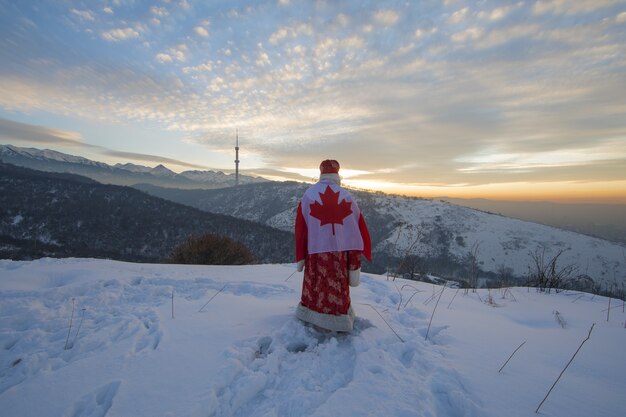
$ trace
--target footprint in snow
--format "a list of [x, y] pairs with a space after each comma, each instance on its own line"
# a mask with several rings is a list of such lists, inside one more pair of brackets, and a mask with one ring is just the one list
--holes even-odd
[[139, 334], [134, 344], [133, 353], [138, 353], [147, 350], [149, 351], [158, 349], [162, 336], [162, 332], [160, 328], [158, 316], [152, 311], [142, 317], [138, 316], [136, 317], [141, 321], [142, 325], [138, 327], [137, 333]]
[[62, 417], [104, 417], [113, 405], [113, 401], [121, 384], [121, 381], [113, 381], [84, 396], [77, 402]]
[[368, 320], [357, 319], [353, 334], [340, 334], [322, 331], [292, 318], [280, 329], [272, 335], [249, 341], [231, 352], [230, 369], [238, 368], [239, 372], [221, 386], [216, 387], [212, 392], [208, 416], [248, 416], [283, 415], [309, 415], [325, 403], [332, 394], [352, 381], [355, 367], [356, 354], [353, 344], [353, 338], [357, 337], [362, 330], [372, 326]]

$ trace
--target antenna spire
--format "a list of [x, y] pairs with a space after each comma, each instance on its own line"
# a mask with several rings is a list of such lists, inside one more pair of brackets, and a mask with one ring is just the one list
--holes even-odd
[[236, 129], [236, 144], [235, 149], [236, 157], [234, 162], [235, 162], [235, 178], [236, 184], [234, 185], [238, 186], [239, 184], [239, 155], [238, 134], [238, 129]]

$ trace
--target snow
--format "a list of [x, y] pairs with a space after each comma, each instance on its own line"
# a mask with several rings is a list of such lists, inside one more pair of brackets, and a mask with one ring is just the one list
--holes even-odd
[[129, 171], [139, 173], [149, 173], [153, 168], [145, 166], [129, 163], [121, 164], [123, 163], [118, 163], [113, 166], [116, 168], [123, 169]]
[[[477, 257], [482, 270], [496, 272], [500, 266], [510, 267], [516, 276], [526, 276], [532, 263], [531, 253], [545, 248], [547, 258], [552, 258], [560, 250], [564, 251], [558, 262], [558, 266], [575, 265], [577, 273], [589, 275], [603, 288], [626, 283], [626, 275], [617, 273], [626, 269], [625, 245], [596, 238], [577, 233], [539, 224], [469, 209], [445, 202], [418, 200], [395, 196], [376, 196], [376, 207], [388, 207], [387, 211], [399, 224], [385, 240], [379, 242], [375, 249], [384, 253], [386, 247], [392, 248], [398, 256], [405, 256], [409, 248], [413, 247], [412, 252], [419, 254], [430, 254], [435, 248], [430, 240], [420, 240], [415, 244], [417, 233], [424, 232], [419, 226], [423, 221], [427, 224], [441, 224], [445, 230], [453, 231], [455, 235], [463, 238], [464, 246], [453, 243], [450, 248], [451, 253], [460, 259], [467, 255], [474, 244], [478, 245]], [[407, 230], [407, 225], [418, 225], [417, 229]], [[390, 203], [385, 204], [385, 199], [389, 199]]]
[[[470, 292], [403, 280], [389, 281], [383, 276], [362, 274], [361, 286], [352, 290], [352, 301], [358, 317], [352, 335], [325, 334], [304, 325], [294, 318], [302, 278], [293, 265], [199, 266], [138, 264], [86, 259], [43, 259], [29, 262], [0, 261], [0, 409], [3, 416], [236, 416], [330, 416], [535, 416], [535, 409], [595, 323], [593, 331], [540, 410], [542, 416], [621, 416], [626, 414], [625, 314], [622, 301], [611, 299], [611, 314], [607, 322], [608, 298], [572, 292], [544, 294], [525, 288]], [[500, 373], [500, 367], [521, 343], [525, 343]]]
[[64, 162], [84, 165], [97, 166], [102, 168], [107, 166], [106, 164], [89, 160], [83, 157], [70, 155], [48, 149], [41, 150], [34, 148], [26, 148], [9, 145], [0, 145], [0, 155], [5, 155], [10, 156], [17, 155], [31, 159], [56, 161], [59, 162]]

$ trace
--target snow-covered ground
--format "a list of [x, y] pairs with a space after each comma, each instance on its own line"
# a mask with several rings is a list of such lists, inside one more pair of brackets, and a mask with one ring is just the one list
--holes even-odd
[[[510, 267], [516, 276], [528, 276], [528, 268], [534, 264], [530, 254], [545, 247], [546, 260], [555, 256], [558, 251], [563, 250], [556, 267], [561, 268], [573, 264], [576, 268], [574, 276], [582, 274], [592, 277], [597, 284], [606, 289], [614, 285], [626, 284], [626, 245], [544, 225], [483, 212], [440, 201], [419, 200], [398, 196], [376, 196], [377, 200], [375, 207], [380, 207], [380, 212], [390, 214], [399, 225], [390, 234], [388, 238], [378, 243], [377, 249], [384, 253], [384, 248], [391, 244], [398, 256], [405, 256], [409, 247], [414, 246], [413, 253], [433, 256], [432, 251], [436, 248], [430, 240], [420, 240], [415, 244], [417, 234], [429, 231], [438, 226], [452, 233], [450, 249], [451, 254], [462, 260], [471, 251], [474, 244], [478, 246], [476, 254], [482, 270], [496, 272], [501, 267]], [[405, 225], [412, 225], [416, 228], [408, 231]], [[462, 246], [457, 243], [456, 238], [462, 238]], [[422, 222], [427, 226], [419, 230]]]
[[[270, 265], [221, 267], [136, 264], [87, 259], [43, 260], [28, 262], [0, 261], [0, 416], [114, 417], [199, 416], [531, 416], [595, 322], [594, 330], [539, 411], [542, 416], [626, 416], [626, 317], [621, 300], [611, 300], [611, 314], [607, 323], [608, 298], [576, 293], [542, 294], [523, 288], [464, 294], [460, 291], [440, 287], [364, 274], [361, 286], [353, 290], [352, 299], [358, 317], [353, 335], [321, 334], [294, 319], [302, 277], [291, 265]], [[525, 342], [500, 373], [498, 369], [521, 343]], [[426, 335], [434, 308], [435, 312], [427, 341]]]

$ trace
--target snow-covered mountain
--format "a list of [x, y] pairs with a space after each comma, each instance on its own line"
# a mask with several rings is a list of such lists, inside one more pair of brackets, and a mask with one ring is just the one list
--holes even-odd
[[118, 163], [114, 165], [117, 168], [123, 169], [128, 171], [142, 173], [149, 173], [153, 168], [135, 164], [129, 163], [121, 164], [123, 163]]
[[174, 177], [178, 174], [170, 170], [163, 165], [161, 163], [149, 171], [153, 175], [163, 177]]
[[35, 148], [25, 148], [8, 145], [0, 145], [0, 159], [10, 162], [11, 159], [22, 158], [35, 160], [43, 162], [50, 161], [60, 162], [64, 163], [84, 165], [94, 167], [103, 168], [105, 169], [110, 167], [107, 164], [90, 160], [79, 156], [70, 155], [48, 149], [42, 150]]
[[[197, 170], [189, 170], [182, 172], [179, 174], [194, 181], [201, 183], [209, 183], [218, 185], [220, 184], [226, 186], [232, 185], [234, 179], [232, 174], [226, 174], [220, 171], [204, 170], [205, 171]], [[255, 181], [253, 181], [248, 178], [241, 182], [242, 183], [261, 182], [266, 181], [257, 177]], [[240, 175], [240, 182], [242, 178]]]
[[[529, 266], [533, 265], [532, 253], [545, 250], [546, 260], [563, 249], [562, 255], [558, 258], [557, 267], [576, 265], [575, 275], [589, 276], [602, 289], [617, 288], [626, 283], [626, 245], [612, 242], [552, 227], [510, 218], [476, 210], [441, 201], [358, 191], [353, 192], [370, 228], [375, 254], [372, 270], [382, 272], [388, 267], [395, 267], [400, 260], [408, 257], [417, 269], [439, 275], [464, 279], [467, 274], [467, 261], [469, 253], [474, 251], [483, 277], [506, 282], [506, 274], [522, 279], [529, 276]], [[308, 186], [303, 183], [288, 182], [284, 183], [272, 182], [218, 190], [175, 190], [141, 185], [140, 189], [154, 195], [211, 212], [227, 214], [268, 225], [282, 230], [293, 231], [297, 203]]]
[[[300, 297], [302, 273], [296, 273], [294, 264], [223, 267], [137, 264], [87, 259], [43, 259], [29, 262], [0, 261], [0, 408], [2, 416], [39, 417], [43, 416], [222, 417], [298, 416], [475, 417], [619, 417], [626, 411], [626, 362], [623, 358], [626, 335], [623, 302], [589, 294], [569, 292], [548, 294], [525, 288], [470, 292], [399, 279], [389, 282], [384, 276], [363, 274], [361, 285], [350, 292], [357, 317], [354, 333], [346, 335], [323, 334], [299, 322], [293, 314]], [[545, 397], [565, 367], [553, 390]]]
[[[119, 163], [113, 166], [100, 162], [93, 161], [82, 157], [74, 156], [51, 150], [43, 150], [32, 148], [22, 148], [10, 145], [0, 145], [0, 160], [12, 164], [34, 169], [52, 172], [67, 172], [85, 176], [106, 184], [125, 185], [131, 185], [143, 183], [166, 187], [173, 187], [185, 189], [208, 189], [234, 186], [236, 182], [234, 174], [225, 174], [221, 172], [192, 170], [177, 174], [161, 164], [154, 167], [149, 167], [128, 163], [123, 164]], [[264, 178], [239, 175], [239, 184], [266, 182]]]

